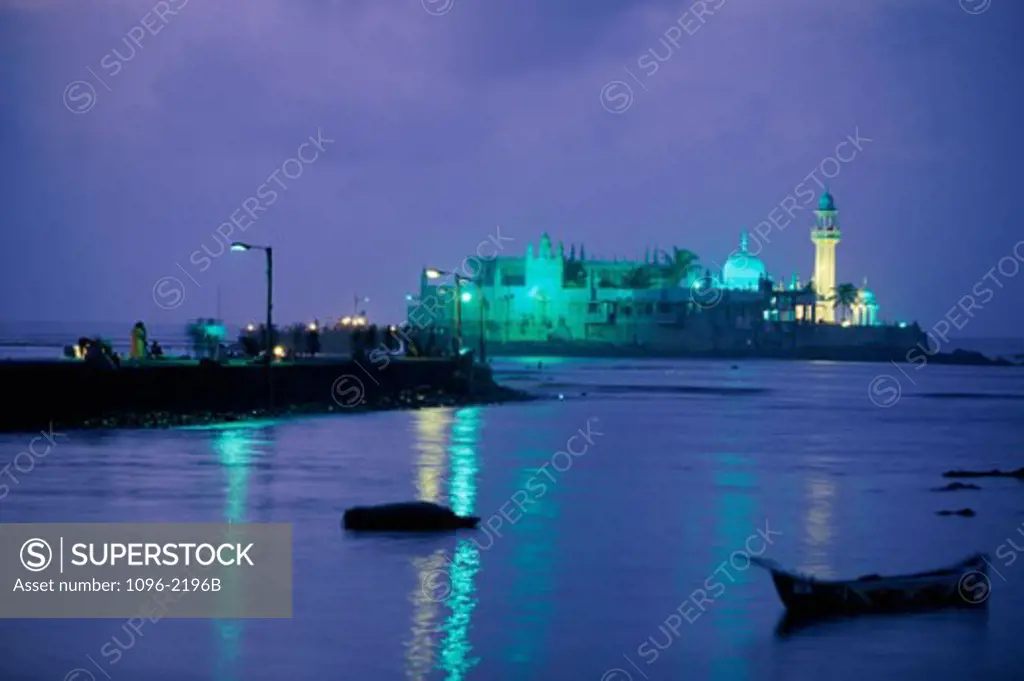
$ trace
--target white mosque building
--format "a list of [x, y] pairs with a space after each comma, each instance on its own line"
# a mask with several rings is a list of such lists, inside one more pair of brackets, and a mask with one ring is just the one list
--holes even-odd
[[502, 256], [486, 261], [468, 258], [464, 281], [423, 268], [418, 296], [409, 295], [411, 320], [415, 308], [431, 297], [453, 303], [437, 322], [446, 327], [458, 312], [464, 324], [486, 329], [487, 336], [515, 340], [546, 340], [553, 337], [580, 339], [597, 337], [596, 327], [678, 324], [682, 315], [709, 311], [723, 302], [761, 306], [764, 321], [872, 326], [880, 325], [879, 307], [872, 290], [837, 283], [836, 254], [841, 235], [834, 197], [826, 190], [820, 198], [810, 236], [815, 246], [814, 272], [806, 285], [794, 273], [787, 285], [771, 276], [762, 259], [750, 253], [748, 233], [741, 233], [739, 247], [729, 255], [719, 271], [704, 265], [694, 253], [680, 249], [648, 251], [642, 260], [612, 259], [588, 257], [584, 246], [554, 244], [545, 232], [536, 247], [528, 243], [524, 256]]

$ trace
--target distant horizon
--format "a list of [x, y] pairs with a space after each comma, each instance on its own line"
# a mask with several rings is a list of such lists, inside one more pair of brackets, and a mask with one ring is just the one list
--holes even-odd
[[[63, 327], [82, 326], [82, 333], [87, 333], [91, 327], [124, 327], [126, 336], [135, 320], [108, 321], [96, 320], [13, 320], [0, 318], [0, 329], [11, 330], [11, 327], [31, 326], [35, 325], [48, 326], [58, 331], [64, 331]], [[1024, 336], [956, 336], [951, 334], [948, 339], [942, 343], [944, 349], [955, 349], [958, 344], [977, 342], [989, 343], [1002, 341], [1024, 343]], [[172, 321], [151, 322], [143, 319], [149, 328], [181, 328], [183, 332], [190, 319], [182, 322]], [[307, 324], [314, 320], [287, 319], [275, 320], [275, 327]], [[222, 320], [229, 327], [243, 327], [248, 324], [260, 324], [261, 320], [254, 319], [242, 322]], [[380, 326], [401, 323], [402, 319], [373, 322], [371, 317], [371, 323]], [[318, 318], [322, 322], [340, 317], [324, 317]], [[0, 346], [7, 340], [12, 340], [0, 337]], [[922, 326], [922, 331], [926, 333], [931, 330]]]
[[[129, 330], [130, 326], [141, 319], [123, 320], [21, 320], [0, 318], [0, 326], [39, 325], [92, 325], [113, 326], [124, 325]], [[200, 315], [189, 320], [177, 321], [160, 321], [152, 322], [144, 318], [140, 320], [149, 326], [168, 327], [183, 326], [197, 319], [206, 318], [218, 319], [213, 315], [204, 316]], [[1018, 336], [955, 336], [951, 335], [949, 340], [959, 340], [963, 341], [976, 340], [1024, 340], [1024, 335]], [[275, 318], [273, 326], [311, 323], [313, 319], [280, 319]], [[222, 318], [219, 320], [230, 326], [244, 326], [250, 324], [260, 324], [264, 321], [256, 318], [240, 322]], [[407, 320], [407, 316], [399, 319], [384, 320], [377, 322], [370, 316], [370, 323], [378, 325], [399, 324], [402, 320]], [[349, 315], [324, 316], [316, 317], [321, 322], [326, 320], [339, 319]], [[930, 329], [922, 325], [922, 331], [927, 333]], [[914, 320], [907, 320], [912, 324]]]

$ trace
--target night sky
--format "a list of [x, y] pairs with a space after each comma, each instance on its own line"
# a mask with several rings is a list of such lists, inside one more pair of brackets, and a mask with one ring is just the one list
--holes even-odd
[[[519, 255], [546, 230], [554, 242], [585, 243], [588, 256], [642, 257], [646, 247], [688, 247], [712, 267], [738, 245], [740, 231], [786, 214], [776, 208], [790, 195], [827, 182], [840, 209], [839, 282], [870, 283], [888, 319], [914, 319], [931, 328], [968, 294], [980, 305], [956, 333], [965, 337], [1024, 337], [1024, 250], [1019, 181], [1024, 135], [1021, 101], [1024, 10], [1018, 0], [707, 0], [703, 3], [654, 0], [0, 0], [0, 115], [3, 320], [64, 320], [171, 323], [216, 313], [219, 288], [223, 317], [241, 323], [263, 316], [264, 272], [259, 254], [221, 253], [217, 232], [275, 248], [275, 318], [283, 322], [350, 314], [354, 293], [370, 297], [369, 312], [379, 321], [398, 321], [423, 265], [452, 269], [500, 228], [506, 254]], [[813, 265], [811, 201], [796, 195], [798, 208], [787, 227], [772, 227], [760, 250], [770, 272], [787, 280], [796, 269], [806, 281]]]

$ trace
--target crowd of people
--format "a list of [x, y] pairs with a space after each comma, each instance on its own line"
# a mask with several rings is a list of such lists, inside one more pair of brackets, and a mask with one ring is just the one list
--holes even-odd
[[377, 350], [384, 350], [390, 352], [399, 352], [404, 345], [405, 354], [411, 357], [432, 357], [453, 356], [458, 353], [456, 340], [443, 332], [439, 333], [433, 329], [405, 329], [401, 331], [371, 325], [364, 328], [352, 329], [350, 336], [350, 344], [353, 355], [365, 354]]
[[[400, 332], [392, 328], [371, 325], [350, 329], [350, 351], [357, 356], [383, 350], [391, 354], [405, 354], [412, 357], [440, 357], [458, 355], [457, 341], [448, 334], [430, 329], [408, 329]], [[219, 361], [229, 355], [225, 343], [227, 332], [223, 322], [210, 318], [196, 320], [188, 325], [187, 332], [191, 347], [191, 357], [203, 361]], [[65, 353], [66, 357], [82, 359], [91, 364], [108, 367], [121, 366], [121, 358], [107, 341], [99, 338], [81, 337], [76, 346], [66, 346]], [[143, 321], [137, 321], [130, 330], [128, 357], [134, 361], [164, 359], [165, 353], [158, 341], [150, 339], [148, 330]], [[320, 323], [314, 322], [307, 326], [297, 325], [291, 328], [291, 350], [287, 354], [293, 357], [315, 357], [321, 353]], [[241, 354], [250, 357], [257, 357], [267, 352], [263, 326], [250, 329], [240, 336]], [[278, 342], [278, 328], [275, 328], [271, 344], [271, 353]]]
[[[121, 366], [121, 356], [115, 351], [110, 343], [99, 337], [92, 338], [83, 336], [79, 338], [75, 346], [65, 346], [64, 355], [69, 358], [80, 359], [91, 365], [107, 368], [116, 368]], [[163, 349], [156, 340], [149, 342], [147, 330], [144, 323], [139, 321], [131, 329], [129, 341], [129, 356], [131, 360], [160, 359], [164, 356]]]
[[[222, 354], [223, 342], [226, 336], [226, 330], [223, 324], [213, 319], [201, 319], [189, 324], [188, 332], [192, 345], [193, 357], [197, 359], [216, 359]], [[92, 365], [114, 368], [121, 366], [121, 357], [107, 340], [97, 337], [80, 337], [75, 346], [65, 346], [64, 355], [69, 358], [81, 359]], [[156, 339], [150, 340], [148, 330], [144, 322], [138, 321], [132, 327], [129, 335], [128, 356], [132, 361], [160, 360], [165, 357], [164, 349]]]

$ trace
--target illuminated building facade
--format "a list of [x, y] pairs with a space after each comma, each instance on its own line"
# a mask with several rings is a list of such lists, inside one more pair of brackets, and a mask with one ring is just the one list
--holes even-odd
[[409, 295], [409, 322], [420, 328], [428, 323], [452, 333], [456, 317], [461, 316], [463, 337], [469, 342], [484, 333], [488, 342], [602, 341], [636, 343], [701, 327], [699, 318], [725, 317], [729, 326], [744, 328], [763, 322], [828, 323], [867, 326], [879, 326], [878, 305], [871, 290], [836, 284], [836, 248], [840, 235], [834, 197], [827, 190], [820, 198], [811, 240], [815, 243], [814, 277], [805, 285], [795, 273], [788, 284], [772, 279], [764, 263], [749, 250], [748, 234], [742, 232], [738, 249], [730, 254], [721, 268], [702, 266], [697, 255], [682, 249], [647, 251], [641, 261], [588, 257], [584, 246], [555, 244], [545, 232], [537, 245], [528, 244], [524, 256], [500, 256], [489, 260], [467, 259], [456, 302], [454, 275], [430, 278], [423, 269], [418, 296]]

